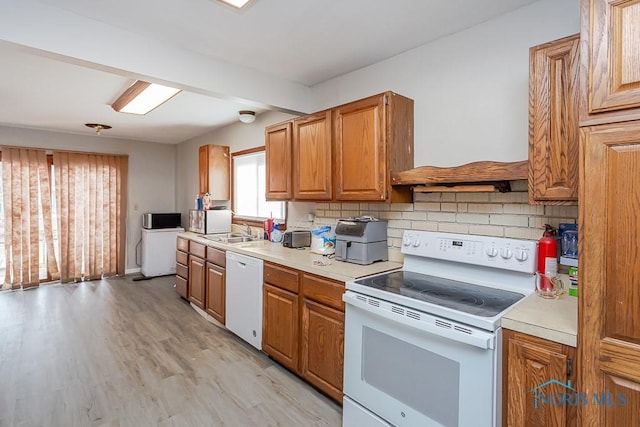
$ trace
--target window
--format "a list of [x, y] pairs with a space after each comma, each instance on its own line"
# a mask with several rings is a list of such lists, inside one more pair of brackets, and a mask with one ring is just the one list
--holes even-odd
[[281, 221], [285, 221], [286, 213], [286, 202], [282, 202], [266, 201], [265, 197], [266, 191], [266, 178], [265, 155], [264, 146], [258, 149], [246, 150], [232, 154], [233, 166], [233, 208], [236, 217], [240, 217], [249, 220], [261, 221], [266, 218], [272, 217], [277, 220]]

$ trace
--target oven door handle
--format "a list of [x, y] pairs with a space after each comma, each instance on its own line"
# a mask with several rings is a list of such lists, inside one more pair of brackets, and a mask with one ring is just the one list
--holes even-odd
[[[437, 317], [422, 313], [420, 314], [421, 318], [433, 320], [433, 323], [426, 320], [418, 320], [412, 317], [408, 317], [404, 309], [393, 311], [390, 309], [394, 304], [373, 298], [361, 296], [348, 291], [343, 294], [343, 302], [370, 313], [418, 330], [462, 343], [489, 350], [495, 348], [495, 338], [494, 334], [462, 325], [456, 325], [455, 323], [445, 320], [441, 323], [450, 325], [452, 327], [440, 326], [436, 326]], [[374, 304], [360, 300], [364, 297], [367, 301], [375, 301]], [[398, 312], [402, 310], [402, 314]]]

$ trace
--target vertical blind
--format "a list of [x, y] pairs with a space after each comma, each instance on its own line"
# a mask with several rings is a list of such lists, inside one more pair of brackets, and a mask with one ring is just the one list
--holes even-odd
[[[125, 228], [128, 160], [126, 156], [63, 152], [53, 152], [54, 177], [50, 176], [51, 168], [44, 150], [2, 147], [2, 173], [6, 271], [4, 282], [14, 288], [36, 286], [41, 280], [40, 272], [45, 264], [48, 278], [54, 280], [59, 278], [62, 282], [97, 279], [106, 276], [125, 273]], [[59, 256], [56, 260], [56, 241]], [[58, 221], [54, 224], [54, 211]]]
[[125, 236], [124, 221], [126, 209], [126, 192], [128, 161], [127, 157], [63, 152], [54, 152], [53, 161], [56, 174], [56, 195], [58, 211], [58, 224], [60, 247], [60, 278], [63, 283], [73, 280], [91, 280], [111, 275], [124, 274], [125, 260]]

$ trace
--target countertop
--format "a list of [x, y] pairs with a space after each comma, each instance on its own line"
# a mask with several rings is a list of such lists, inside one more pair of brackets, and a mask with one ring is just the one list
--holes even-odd
[[[177, 235], [184, 238], [216, 248], [258, 258], [306, 272], [345, 282], [367, 276], [401, 268], [401, 263], [388, 261], [375, 263], [368, 265], [361, 265], [339, 261], [328, 257], [310, 252], [309, 248], [299, 249], [286, 248], [279, 243], [273, 243], [262, 240], [251, 242], [229, 244], [213, 241], [192, 232], [182, 232]], [[329, 265], [319, 265], [318, 262], [329, 262]]]
[[[220, 249], [258, 258], [306, 272], [345, 282], [367, 276], [401, 268], [402, 263], [387, 261], [364, 265], [343, 262], [310, 252], [309, 248], [299, 249], [285, 248], [279, 243], [273, 243], [266, 241], [259, 241], [231, 244], [226, 244], [210, 240], [195, 233], [189, 232], [180, 232], [178, 236]], [[502, 317], [502, 327], [574, 347], [577, 345], [577, 298], [565, 294], [558, 299], [543, 299], [533, 292]], [[330, 265], [318, 265], [318, 262], [328, 262]]]
[[573, 347], [577, 347], [577, 319], [578, 305], [577, 298], [566, 294], [557, 299], [544, 299], [533, 293], [519, 303], [502, 318], [502, 327]]

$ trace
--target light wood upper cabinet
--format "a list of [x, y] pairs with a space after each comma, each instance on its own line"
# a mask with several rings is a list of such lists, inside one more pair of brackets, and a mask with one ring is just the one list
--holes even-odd
[[582, 0], [581, 46], [582, 64], [581, 80], [584, 85], [583, 92], [586, 95], [581, 110], [581, 125], [640, 119], [640, 3], [636, 0]]
[[228, 146], [210, 145], [199, 146], [199, 191], [201, 196], [208, 192], [212, 200], [230, 200], [230, 154]]
[[579, 347], [581, 354], [580, 387], [592, 393], [605, 394], [611, 398], [611, 405], [590, 404], [580, 407], [580, 424], [586, 426], [640, 425], [640, 310], [640, 247], [637, 242], [640, 231], [640, 132], [640, 121], [581, 128], [581, 176], [583, 180], [580, 192], [579, 216], [580, 220], [579, 277], [580, 287], [579, 310]]
[[336, 200], [411, 202], [411, 195], [406, 188], [395, 188], [391, 186], [390, 171], [400, 171], [413, 168], [413, 100], [388, 92], [337, 107], [333, 110], [334, 124], [334, 144], [335, 156], [334, 173]]
[[553, 382], [545, 385], [549, 381], [555, 380], [566, 384], [570, 379], [572, 388], [576, 388], [573, 369], [576, 349], [550, 341], [505, 329], [503, 335], [503, 426], [510, 427], [521, 427], [576, 426], [576, 410], [568, 404], [557, 405], [545, 403], [539, 396], [536, 403], [536, 394], [531, 391], [538, 389], [540, 394], [545, 396], [564, 395], [568, 390], [559, 384]]
[[292, 189], [292, 121], [279, 124], [265, 128], [266, 187], [266, 200], [290, 200], [293, 194]]
[[[413, 168], [414, 129], [413, 100], [391, 92], [387, 92], [320, 112], [300, 117], [291, 121], [266, 128], [265, 135], [267, 166], [267, 196], [268, 200], [356, 201], [412, 202], [412, 195], [409, 186], [395, 187], [391, 186], [391, 172], [401, 171]], [[291, 150], [286, 149], [291, 140]], [[291, 126], [291, 137], [287, 126]], [[290, 186], [294, 192], [289, 193]]]
[[529, 204], [576, 204], [578, 197], [578, 164], [579, 130], [578, 116], [579, 100], [579, 34], [530, 48], [529, 106]]
[[332, 200], [332, 154], [331, 111], [327, 110], [315, 114], [304, 116], [293, 121], [293, 178], [294, 199], [303, 200]]

